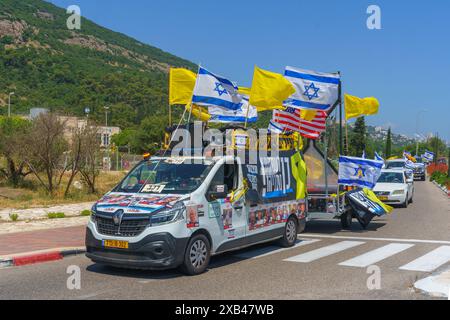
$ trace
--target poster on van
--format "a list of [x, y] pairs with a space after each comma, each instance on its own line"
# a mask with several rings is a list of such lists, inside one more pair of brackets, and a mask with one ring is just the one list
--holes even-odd
[[196, 205], [195, 205], [190, 204], [186, 205], [187, 224], [187, 228], [195, 228], [199, 227], [199, 221], [198, 210], [198, 206]]
[[277, 156], [272, 156], [270, 155], [258, 157], [258, 161], [257, 164], [251, 164], [243, 166], [244, 175], [249, 184], [249, 188], [256, 190], [261, 196], [263, 203], [269, 204], [287, 201], [291, 201], [296, 199], [296, 190], [297, 182], [292, 172], [292, 156], [297, 152], [293, 150], [288, 151], [280, 151]]

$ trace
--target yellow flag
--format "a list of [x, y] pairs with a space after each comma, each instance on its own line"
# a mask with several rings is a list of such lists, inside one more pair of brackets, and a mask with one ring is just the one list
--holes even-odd
[[360, 116], [377, 114], [379, 109], [379, 102], [375, 97], [361, 98], [345, 94], [345, 103], [346, 119], [348, 120], [352, 118], [360, 117]]
[[291, 172], [297, 183], [296, 190], [296, 198], [297, 200], [306, 198], [306, 189], [307, 175], [306, 164], [299, 153], [297, 151], [291, 158]]
[[192, 99], [192, 96], [197, 77], [195, 73], [189, 70], [181, 68], [170, 68], [169, 93], [169, 105], [180, 104], [185, 105], [190, 103]]
[[363, 191], [369, 199], [378, 204], [388, 213], [390, 213], [393, 211], [393, 207], [390, 206], [382, 202], [375, 194], [372, 190], [365, 188], [364, 187]]
[[238, 93], [249, 97], [251, 93], [251, 88], [243, 87], [238, 87]]
[[259, 111], [279, 109], [283, 102], [285, 100], [295, 92], [295, 88], [283, 75], [264, 70], [257, 67], [255, 67], [253, 81], [250, 96], [250, 104], [256, 107]]

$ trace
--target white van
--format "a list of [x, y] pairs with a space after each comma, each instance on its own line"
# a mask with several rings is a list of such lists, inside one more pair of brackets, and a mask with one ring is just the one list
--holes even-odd
[[289, 247], [295, 244], [297, 237], [305, 228], [307, 206], [304, 199], [297, 199], [297, 192], [298, 180], [292, 167], [301, 156], [296, 150], [281, 153], [277, 158], [258, 158], [258, 165], [248, 165], [241, 163], [240, 157], [230, 156], [206, 158], [182, 157], [155, 157], [144, 160], [133, 169], [118, 186], [96, 203], [92, 209], [92, 217], [87, 227], [86, 237], [87, 257], [97, 263], [127, 268], [150, 269], [167, 269], [180, 267], [186, 274], [195, 275], [204, 272], [212, 255], [242, 248], [259, 243], [278, 240], [282, 246]]

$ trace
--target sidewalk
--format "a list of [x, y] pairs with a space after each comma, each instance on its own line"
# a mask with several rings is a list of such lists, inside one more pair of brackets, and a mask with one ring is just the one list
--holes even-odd
[[0, 256], [5, 256], [14, 255], [36, 251], [47, 250], [58, 248], [77, 247], [84, 247], [85, 243], [85, 232], [86, 226], [83, 225], [79, 226], [32, 231], [28, 232], [12, 233], [0, 235]]

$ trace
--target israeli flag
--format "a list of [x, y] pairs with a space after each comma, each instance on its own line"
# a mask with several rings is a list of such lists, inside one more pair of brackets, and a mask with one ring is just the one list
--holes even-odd
[[231, 110], [240, 110], [242, 106], [242, 101], [243, 97], [239, 94], [237, 85], [229, 80], [216, 75], [201, 67], [199, 69], [196, 83], [194, 89], [192, 101], [195, 104], [202, 106], [215, 106], [225, 108]]
[[338, 183], [342, 185], [357, 186], [365, 188], [373, 189], [375, 186], [381, 174], [381, 170], [383, 166], [383, 162], [381, 161], [358, 158], [354, 157], [350, 157], [340, 156], [339, 161], [339, 176]]
[[383, 161], [384, 163], [384, 159], [376, 152], [375, 153], [375, 160], [379, 161]]
[[408, 159], [404, 159], [406, 160], [405, 167], [405, 169], [409, 170], [407, 171], [412, 171], [416, 168], [416, 164], [412, 161]]
[[431, 162], [435, 159], [434, 158], [435, 154], [434, 153], [427, 150], [423, 155], [422, 157], [428, 161]]
[[289, 99], [284, 102], [285, 106], [307, 109], [316, 109], [326, 111], [330, 109], [338, 100], [339, 92], [340, 77], [338, 74], [317, 72], [294, 68], [292, 67], [286, 67], [285, 76], [295, 87], [296, 91]]
[[258, 115], [256, 107], [249, 104], [249, 98], [244, 97], [241, 104], [241, 108], [237, 110], [231, 110], [226, 108], [215, 106], [211, 106], [207, 109], [211, 117], [209, 122], [218, 123], [255, 123], [258, 119]]
[[271, 120], [269, 123], [268, 131], [274, 134], [282, 134], [284, 130], [280, 125]]

